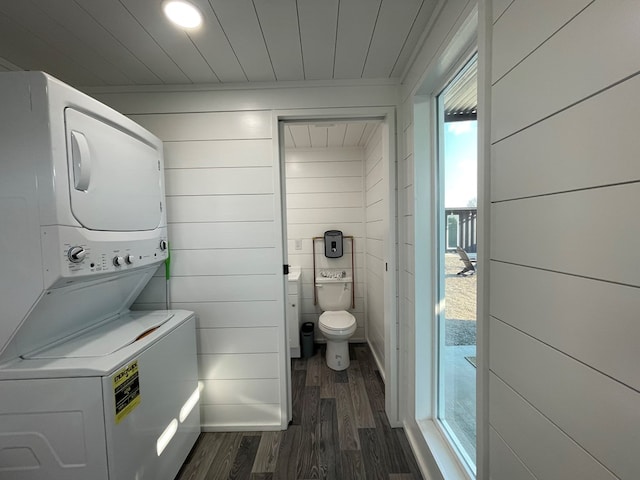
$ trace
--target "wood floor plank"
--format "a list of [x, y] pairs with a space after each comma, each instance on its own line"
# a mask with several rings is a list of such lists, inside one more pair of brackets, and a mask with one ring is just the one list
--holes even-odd
[[220, 446], [216, 454], [213, 459], [205, 477], [205, 480], [227, 480], [232, 467], [234, 463], [237, 452], [243, 437], [242, 433], [236, 432], [227, 432], [225, 433], [221, 433], [222, 441]]
[[276, 464], [276, 468], [273, 474], [273, 480], [297, 480], [296, 466], [301, 435], [302, 425], [290, 425], [288, 429], [283, 434]]
[[306, 378], [306, 370], [294, 370], [292, 373], [292, 419], [291, 423], [294, 425], [300, 425], [302, 420], [302, 400]]
[[387, 480], [389, 473], [388, 465], [386, 463], [383, 448], [380, 444], [378, 434], [375, 428], [363, 428], [358, 431], [360, 437], [362, 456], [367, 480]]
[[315, 354], [315, 355], [307, 359], [307, 366], [306, 370], [307, 374], [305, 386], [320, 386], [321, 366], [323, 362], [323, 358], [320, 349]]
[[229, 480], [244, 480], [251, 477], [251, 469], [255, 459], [260, 442], [261, 436], [251, 435], [243, 435], [237, 451], [236, 456], [228, 477]]
[[334, 382], [337, 383], [348, 383], [349, 380], [348, 375], [348, 368], [347, 370], [337, 371], [333, 371], [334, 378]]
[[354, 451], [340, 451], [341, 465], [341, 476], [335, 477], [344, 480], [367, 480], [364, 464], [361, 451], [352, 450]]
[[295, 358], [293, 359], [292, 360], [292, 370], [306, 370], [306, 358]]
[[302, 426], [297, 462], [297, 476], [299, 479], [318, 478], [319, 474], [318, 469], [318, 437], [320, 409], [320, 386], [305, 386], [304, 389], [301, 427]]
[[390, 474], [389, 476], [389, 480], [416, 480], [416, 478], [422, 478], [420, 477], [414, 477], [414, 475], [412, 474], [408, 474], [405, 473], [401, 474]]
[[385, 412], [377, 411], [374, 415], [377, 428], [375, 429], [378, 439], [378, 444], [381, 446], [382, 456], [387, 467], [388, 473], [410, 473], [403, 450], [398, 438], [393, 431], [389, 423]]
[[380, 383], [380, 378], [374, 369], [375, 364], [371, 355], [357, 347], [360, 356], [363, 360], [359, 361], [361, 371], [364, 381], [372, 412], [379, 411], [384, 411], [385, 407], [384, 389], [384, 385]]
[[282, 431], [274, 431], [272, 432], [264, 432], [262, 435], [253, 465], [252, 469], [252, 473], [272, 473], [275, 471], [277, 459], [282, 437]]
[[329, 480], [339, 478], [338, 474], [341, 472], [338, 426], [337, 418], [336, 403], [336, 399], [320, 399], [320, 418], [318, 442], [319, 443], [318, 456], [320, 478]]
[[357, 428], [373, 428], [376, 426], [372, 412], [371, 407], [366, 388], [364, 379], [361, 371], [359, 361], [354, 361], [347, 371], [348, 373], [349, 384], [354, 408], [356, 424]]
[[411, 447], [404, 431], [401, 427], [396, 429], [393, 429], [398, 441], [400, 448], [404, 455], [406, 463], [409, 469], [409, 471], [415, 479], [422, 479], [421, 473], [414, 456]]
[[326, 361], [323, 361], [320, 368], [320, 388], [321, 386], [320, 395], [321, 398], [335, 398], [335, 382], [334, 371], [327, 366]]
[[357, 428], [355, 424], [355, 417], [349, 384], [336, 384], [336, 402], [338, 422], [339, 442], [341, 450], [360, 450], [360, 443]]
[[222, 437], [211, 433], [201, 433], [198, 439], [181, 470], [176, 477], [179, 480], [203, 480], [222, 442]]
[[250, 479], [251, 480], [273, 480], [273, 473], [252, 473]]

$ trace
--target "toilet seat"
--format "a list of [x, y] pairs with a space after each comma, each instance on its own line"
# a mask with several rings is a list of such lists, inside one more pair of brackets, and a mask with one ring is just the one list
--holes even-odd
[[343, 311], [327, 311], [321, 314], [319, 320], [321, 326], [329, 331], [343, 331], [352, 328], [356, 323], [355, 317], [347, 311], [341, 310]]

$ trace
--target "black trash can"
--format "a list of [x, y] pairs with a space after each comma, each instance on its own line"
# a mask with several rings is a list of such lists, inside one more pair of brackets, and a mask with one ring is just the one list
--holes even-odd
[[301, 354], [303, 358], [307, 358], [313, 356], [314, 352], [314, 322], [306, 322], [302, 324], [301, 331]]

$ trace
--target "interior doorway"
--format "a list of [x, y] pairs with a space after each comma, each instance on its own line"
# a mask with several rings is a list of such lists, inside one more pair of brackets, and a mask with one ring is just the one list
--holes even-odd
[[[303, 323], [313, 323], [315, 340], [320, 343], [325, 341], [318, 327], [318, 319], [322, 311], [317, 303], [316, 276], [323, 272], [344, 272], [353, 278], [353, 305], [348, 311], [356, 318], [356, 329], [350, 342], [367, 342], [384, 379], [389, 420], [394, 426], [398, 424], [397, 401], [397, 362], [393, 346], [398, 339], [389, 335], [397, 320], [395, 309], [396, 277], [388, 274], [392, 263], [395, 272], [395, 213], [394, 191], [389, 187], [396, 177], [389, 178], [390, 164], [396, 146], [389, 142], [389, 119], [387, 115], [353, 115], [341, 117], [310, 116], [293, 118], [283, 115], [278, 118], [278, 132], [280, 148], [284, 260], [293, 274], [287, 284], [287, 292], [299, 292], [297, 298], [287, 293], [287, 305], [294, 323], [286, 328], [291, 358], [302, 354], [303, 347], [295, 336]], [[327, 258], [324, 254], [323, 234], [329, 230], [340, 230], [343, 235], [343, 257]]]

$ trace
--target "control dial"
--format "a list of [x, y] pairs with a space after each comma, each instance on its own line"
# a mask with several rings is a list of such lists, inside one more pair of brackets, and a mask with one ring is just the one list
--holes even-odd
[[125, 258], [125, 262], [128, 264], [133, 264], [134, 260], [134, 256], [132, 255], [127, 255], [123, 258]]
[[113, 258], [113, 264], [116, 266], [121, 266], [125, 264], [125, 260], [124, 257], [120, 256], [117, 256]]
[[83, 247], [77, 246], [73, 246], [75, 247], [71, 247], [68, 251], [68, 258], [71, 262], [75, 263], [79, 263], [83, 261], [86, 255], [86, 251]]
[[163, 251], [167, 249], [167, 244], [166, 240], [161, 240], [159, 246], [160, 250], [162, 250]]

